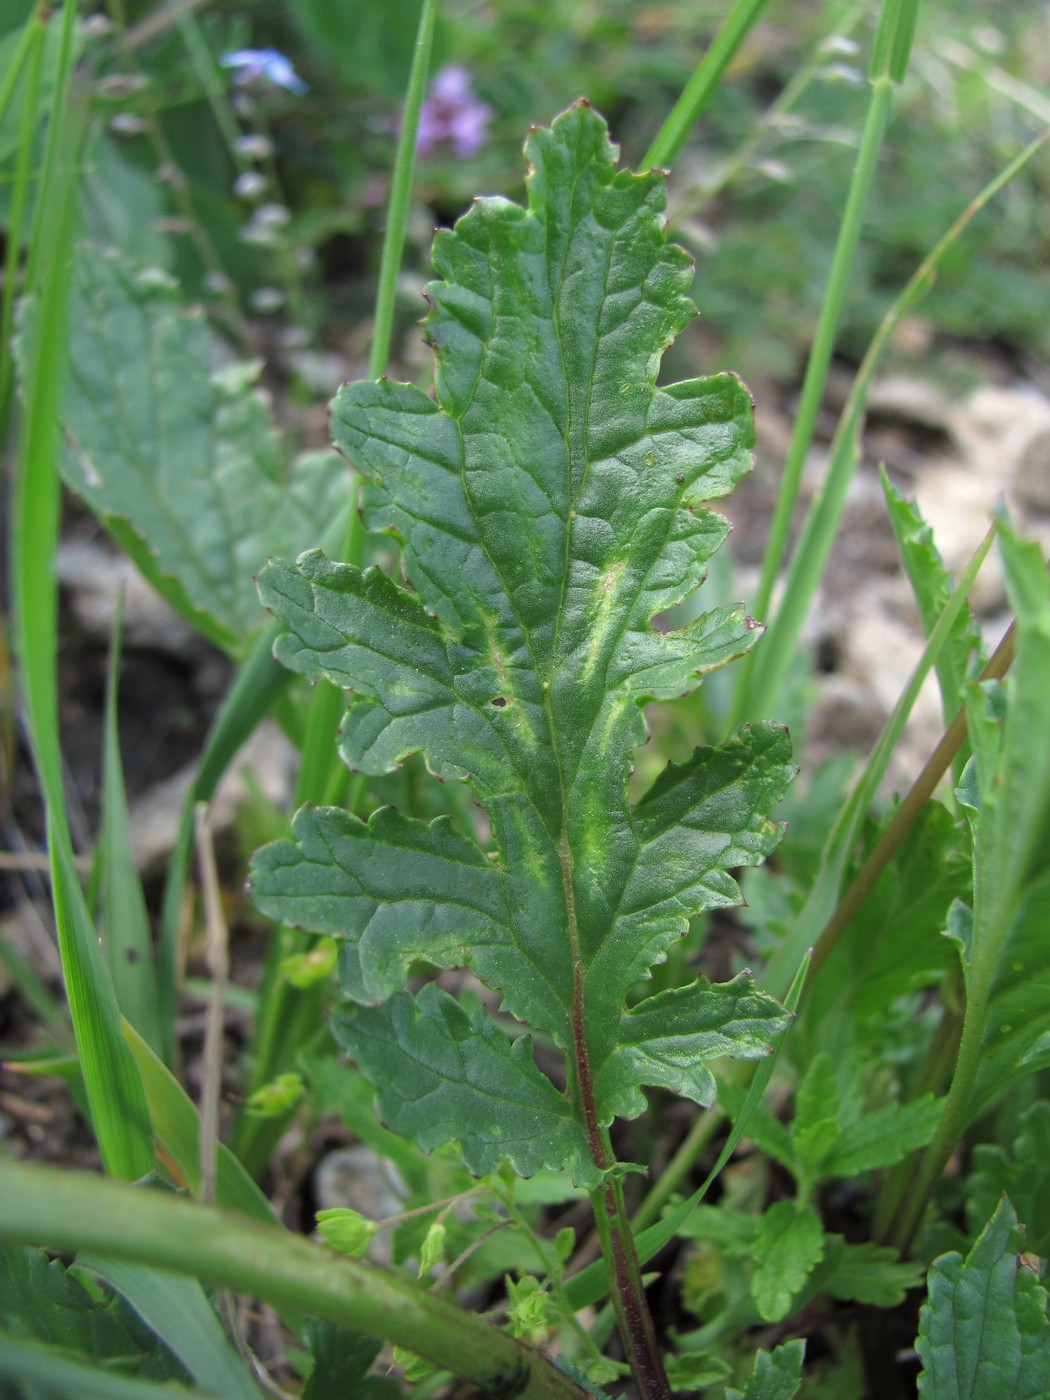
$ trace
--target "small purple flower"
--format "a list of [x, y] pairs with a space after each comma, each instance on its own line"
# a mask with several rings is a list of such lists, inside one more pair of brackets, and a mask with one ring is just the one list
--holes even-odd
[[426, 157], [443, 141], [450, 142], [457, 156], [464, 158], [474, 155], [485, 142], [487, 125], [492, 113], [491, 107], [475, 99], [467, 70], [460, 65], [450, 65], [443, 68], [435, 75], [421, 109], [416, 148], [418, 156]]
[[219, 59], [220, 65], [234, 70], [234, 83], [244, 86], [260, 83], [268, 83], [298, 95], [304, 94], [309, 88], [295, 72], [289, 59], [274, 48], [261, 49], [244, 49], [225, 54]]

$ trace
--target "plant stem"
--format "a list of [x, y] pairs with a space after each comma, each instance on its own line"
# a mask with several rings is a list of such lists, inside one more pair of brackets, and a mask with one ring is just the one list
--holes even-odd
[[[642, 1400], [670, 1400], [671, 1392], [645, 1294], [635, 1243], [626, 1209], [620, 1176], [613, 1165], [603, 1184], [591, 1193], [591, 1200], [612, 1284], [611, 1299], [621, 1339]], [[608, 1161], [615, 1162], [607, 1134], [603, 1131]]]
[[92, 1250], [105, 1257], [131, 1261], [192, 1276], [257, 1297], [295, 1313], [331, 1320], [403, 1346], [495, 1395], [514, 1396], [516, 1400], [581, 1400], [584, 1392], [541, 1355], [443, 1297], [378, 1268], [345, 1257], [280, 1228], [202, 1206], [155, 1191], [138, 1189], [89, 1175], [2, 1160], [0, 1164], [0, 1236], [9, 1242], [51, 1247], [65, 1252]]
[[400, 272], [415, 163], [415, 150], [419, 119], [429, 71], [431, 49], [438, 8], [437, 0], [424, 0], [406, 95], [395, 164], [392, 179], [378, 285], [369, 373], [372, 378], [379, 378], [386, 373], [389, 357], [398, 277]]
[[640, 170], [669, 166], [681, 150], [691, 130], [716, 89], [726, 69], [769, 0], [736, 0], [721, 29], [698, 65], [639, 165]]
[[584, 967], [576, 911], [572, 852], [566, 832], [568, 827], [567, 812], [563, 809], [564, 825], [559, 847], [567, 926], [573, 969], [570, 1072], [572, 1097], [583, 1124], [593, 1161], [603, 1176], [602, 1183], [591, 1191], [590, 1199], [611, 1283], [612, 1301], [623, 1348], [642, 1400], [670, 1400], [671, 1393], [644, 1291], [639, 1263], [615, 1157], [607, 1131], [599, 1121], [590, 1066], [586, 1016]]
[[932, 1141], [921, 1155], [917, 1167], [901, 1180], [897, 1200], [880, 1238], [905, 1254], [910, 1250], [932, 1191], [962, 1136], [967, 1123], [972, 1093], [980, 1066], [992, 989], [1003, 946], [1009, 933], [1010, 919], [1004, 916], [986, 931], [984, 945], [972, 968], [966, 987], [966, 1008], [954, 1073], [947, 1100]]

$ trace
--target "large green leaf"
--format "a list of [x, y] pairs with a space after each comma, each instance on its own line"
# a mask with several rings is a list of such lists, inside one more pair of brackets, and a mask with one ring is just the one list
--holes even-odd
[[918, 1391], [925, 1400], [1044, 1400], [1050, 1376], [1050, 1322], [1047, 1315], [1047, 1293], [1020, 1253], [1024, 1247], [1023, 1236], [1008, 1200], [1004, 1197], [966, 1259], [954, 1252], [937, 1259], [930, 1272], [928, 1301], [921, 1311], [917, 1347], [924, 1366]]
[[379, 1008], [362, 1008], [336, 1017], [333, 1028], [337, 1038], [349, 1047], [363, 1072], [379, 1086], [380, 1105], [388, 1125], [426, 1149], [460, 1138], [465, 1161], [480, 1175], [495, 1171], [502, 1161], [510, 1161], [520, 1174], [530, 1175], [546, 1166], [570, 1165], [578, 1175], [587, 1175], [587, 1143], [568, 1102], [535, 1065], [528, 1036], [512, 1042], [480, 1008], [472, 1017], [449, 995], [430, 982], [415, 998], [401, 993]]
[[[432, 1145], [442, 1133], [468, 1143], [476, 1169], [502, 1155], [592, 1176], [600, 1127], [644, 1107], [639, 1085], [666, 1085], [710, 1103], [709, 1058], [722, 1053], [762, 1057], [787, 1021], [781, 1008], [747, 982], [696, 985], [626, 1007], [697, 911], [740, 902], [730, 869], [762, 860], [781, 834], [766, 814], [793, 776], [787, 733], [772, 723], [737, 728], [725, 743], [668, 768], [634, 808], [626, 796], [632, 749], [645, 740], [644, 703], [690, 691], [704, 673], [747, 650], [757, 631], [741, 607], [718, 608], [677, 631], [659, 632], [651, 619], [693, 593], [728, 527], [701, 503], [727, 493], [750, 464], [751, 412], [748, 391], [731, 375], [654, 387], [661, 354], [692, 316], [689, 258], [664, 240], [664, 177], [618, 171], [603, 121], [583, 102], [527, 141], [529, 208], [487, 198], [436, 239], [427, 334], [437, 356], [436, 399], [407, 384], [363, 381], [343, 388], [333, 406], [334, 439], [365, 479], [365, 523], [398, 536], [411, 588], [312, 552], [262, 571], [260, 596], [289, 629], [276, 650], [287, 666], [354, 691], [341, 746], [352, 768], [380, 775], [417, 750], [437, 776], [469, 781], [490, 822], [493, 855], [440, 821], [429, 827], [387, 810], [365, 825], [330, 809], [300, 812], [293, 840], [264, 849], [254, 861], [253, 892], [259, 907], [285, 921], [344, 935], [343, 984], [352, 1003], [339, 1019], [339, 1038], [380, 1087], [387, 1113]], [[480, 1012], [468, 1033], [442, 997], [388, 999], [414, 959], [467, 968], [501, 996], [504, 1010], [550, 1036], [569, 1058], [568, 1092], [543, 1091], [525, 1039], [514, 1044]], [[545, 1145], [519, 1137], [526, 1105], [554, 1136]], [[465, 1045], [485, 1059], [484, 1094], [462, 1066]], [[445, 1064], [421, 1099], [403, 1075], [428, 1075]]]
[[246, 365], [213, 374], [213, 339], [203, 316], [180, 305], [175, 285], [161, 272], [138, 270], [88, 244], [77, 252], [70, 316], [69, 378], [63, 420], [67, 444], [63, 470], [67, 483], [99, 514], [150, 581], [175, 607], [220, 644], [239, 655], [261, 620], [252, 580], [269, 556], [305, 548], [347, 499], [347, 475], [331, 452], [306, 454], [289, 471], [266, 397], [250, 385], [255, 371]]

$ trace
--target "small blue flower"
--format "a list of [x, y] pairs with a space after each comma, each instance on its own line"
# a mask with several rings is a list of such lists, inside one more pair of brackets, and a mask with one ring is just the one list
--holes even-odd
[[309, 88], [295, 72], [289, 59], [274, 48], [261, 49], [244, 49], [225, 54], [219, 59], [220, 65], [234, 70], [234, 81], [239, 85], [247, 85], [260, 82], [267, 82], [298, 95], [304, 94]]

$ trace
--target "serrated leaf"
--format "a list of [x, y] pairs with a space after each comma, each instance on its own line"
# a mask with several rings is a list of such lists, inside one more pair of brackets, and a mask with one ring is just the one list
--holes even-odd
[[212, 337], [203, 316], [180, 305], [174, 283], [163, 274], [130, 268], [121, 260], [87, 244], [77, 251], [70, 315], [69, 377], [63, 421], [68, 446], [62, 468], [66, 481], [110, 527], [152, 584], [180, 611], [221, 645], [238, 654], [262, 622], [251, 579], [271, 555], [298, 551], [315, 539], [318, 527], [346, 504], [347, 476], [331, 453], [309, 453], [288, 470], [268, 403], [258, 389], [211, 375]]
[[743, 971], [728, 983], [712, 984], [705, 979], [649, 997], [621, 1018], [618, 1044], [608, 1057], [596, 1082], [597, 1097], [618, 1115], [632, 1118], [644, 1110], [645, 1102], [634, 1086], [639, 1084], [661, 1086], [687, 1096], [705, 1108], [715, 1100], [716, 1082], [706, 1063], [724, 1055], [757, 1060], [773, 1052], [771, 1043], [786, 1021], [780, 1005], [759, 992], [750, 973]]
[[760, 1349], [756, 1353], [753, 1373], [743, 1392], [733, 1389], [726, 1390], [726, 1400], [793, 1400], [801, 1383], [801, 1370], [805, 1352], [805, 1342], [797, 1339], [783, 1343], [770, 1354]]
[[833, 1124], [837, 1118], [839, 1109], [839, 1095], [835, 1070], [828, 1055], [822, 1050], [813, 1057], [795, 1093], [795, 1107], [792, 1131], [795, 1138], [812, 1133], [830, 1120]]
[[965, 1260], [957, 1252], [940, 1257], [930, 1269], [928, 1301], [921, 1311], [917, 1348], [924, 1365], [918, 1392], [927, 1400], [1043, 1400], [1050, 1375], [1050, 1321], [1047, 1314], [1047, 1294], [1019, 1255], [1025, 1244], [1010, 1202], [1004, 1197]]
[[570, 1165], [578, 1179], [594, 1184], [598, 1176], [589, 1157], [585, 1135], [568, 1102], [535, 1066], [529, 1037], [512, 1042], [481, 1007], [470, 1017], [450, 995], [431, 982], [414, 998], [402, 993], [376, 1008], [352, 1008], [334, 1015], [333, 1035], [377, 1087], [381, 1115], [388, 1126], [427, 1149], [458, 1139], [466, 1164], [479, 1176], [494, 1171], [506, 1160], [523, 1176], [549, 1166]]
[[902, 1261], [895, 1250], [870, 1243], [850, 1244], [840, 1235], [825, 1235], [825, 1254], [811, 1273], [802, 1296], [804, 1300], [823, 1293], [842, 1301], [854, 1301], [885, 1308], [894, 1307], [903, 1301], [907, 1291], [918, 1286], [922, 1281], [924, 1270], [920, 1262]]
[[[379, 1377], [370, 1377], [368, 1373], [381, 1348], [381, 1342], [334, 1323], [311, 1318], [306, 1321], [306, 1331], [313, 1367], [302, 1390], [302, 1400], [345, 1400], [350, 1395], [356, 1400], [372, 1400], [373, 1396], [385, 1393], [384, 1380]], [[397, 1387], [391, 1386], [390, 1394], [397, 1394]]]
[[932, 1137], [943, 1110], [943, 1100], [929, 1094], [909, 1103], [891, 1102], [840, 1125], [838, 1140], [821, 1165], [825, 1176], [848, 1177], [889, 1166], [901, 1161], [907, 1153], [928, 1143]]
[[705, 1241], [716, 1245], [728, 1256], [736, 1258], [749, 1258], [754, 1254], [761, 1223], [760, 1219], [744, 1211], [725, 1206], [716, 1207], [700, 1204], [694, 1208], [682, 1223], [678, 1232], [681, 1237]]
[[799, 1029], [805, 1037], [807, 1019], [817, 1040], [826, 1035], [826, 1027], [848, 1018], [870, 1023], [873, 1036], [884, 1036], [886, 1010], [903, 996], [937, 985], [953, 965], [953, 952], [942, 937], [950, 905], [959, 892], [969, 890], [971, 860], [968, 840], [950, 812], [939, 803], [928, 803], [905, 841], [830, 955], [825, 972], [813, 984], [807, 1015]]
[[726, 1381], [732, 1375], [732, 1368], [723, 1360], [706, 1352], [672, 1352], [664, 1357], [668, 1381], [673, 1392], [702, 1390]]
[[[478, 1093], [454, 1074], [440, 1111], [411, 1111], [393, 1087], [393, 1065], [415, 1063], [423, 1039], [433, 1060], [455, 1067], [465, 1033], [436, 1001], [349, 1013], [339, 1021], [345, 1044], [373, 1064], [386, 1114], [436, 1142], [437, 1121], [485, 1171], [507, 1156], [591, 1174], [579, 1152], [585, 1125], [592, 1148], [615, 1114], [641, 1110], [641, 1084], [666, 1084], [708, 1102], [712, 1086], [704, 1063], [714, 1053], [763, 1054], [787, 1019], [752, 988], [742, 1017], [739, 987], [693, 986], [654, 1005], [626, 1003], [697, 911], [740, 901], [730, 869], [762, 860], [781, 833], [765, 815], [793, 776], [787, 734], [774, 724], [739, 727], [725, 743], [668, 768], [632, 810], [626, 793], [632, 749], [645, 739], [644, 702], [688, 692], [703, 674], [749, 648], [756, 629], [741, 607], [718, 608], [677, 631], [657, 632], [651, 620], [695, 591], [727, 525], [701, 503], [726, 493], [749, 465], [752, 433], [748, 391], [731, 375], [654, 387], [661, 354], [692, 316], [689, 258], [664, 240], [664, 177], [618, 172], [603, 121], [582, 102], [527, 141], [529, 208], [487, 198], [435, 240], [426, 332], [436, 354], [436, 397], [388, 380], [347, 385], [333, 404], [334, 440], [368, 482], [362, 500], [367, 527], [397, 535], [411, 587], [309, 553], [260, 575], [260, 596], [290, 629], [277, 648], [286, 665], [354, 691], [341, 746], [350, 767], [380, 775], [417, 750], [437, 776], [469, 781], [490, 822], [495, 858], [452, 830], [379, 813], [366, 828], [328, 812], [300, 815], [295, 840], [259, 853], [252, 873], [255, 900], [278, 918], [345, 937], [344, 990], [360, 1004], [391, 997], [413, 959], [466, 968], [503, 997], [503, 1010], [552, 1037], [570, 1059], [568, 1095], [543, 1091], [530, 1055], [482, 1018], [478, 1033], [497, 1092]], [[536, 1103], [568, 1157], [520, 1138], [522, 1103]]]
[[770, 1322], [781, 1320], [790, 1311], [792, 1302], [824, 1254], [825, 1238], [819, 1216], [811, 1209], [783, 1201], [774, 1204], [763, 1214], [753, 1248], [753, 1256], [756, 1266], [751, 1285], [754, 1300], [763, 1319]]
[[302, 808], [293, 821], [293, 841], [273, 843], [257, 854], [252, 866], [251, 887], [256, 903], [281, 922], [347, 938], [340, 960], [342, 990], [353, 1000], [367, 1005], [388, 998], [403, 985], [407, 967], [418, 958], [450, 966], [466, 960], [466, 943], [477, 949], [509, 942], [510, 915], [504, 879], [475, 843], [458, 833], [446, 817], [429, 824], [406, 818], [392, 808], [379, 808], [366, 823], [337, 808]]

